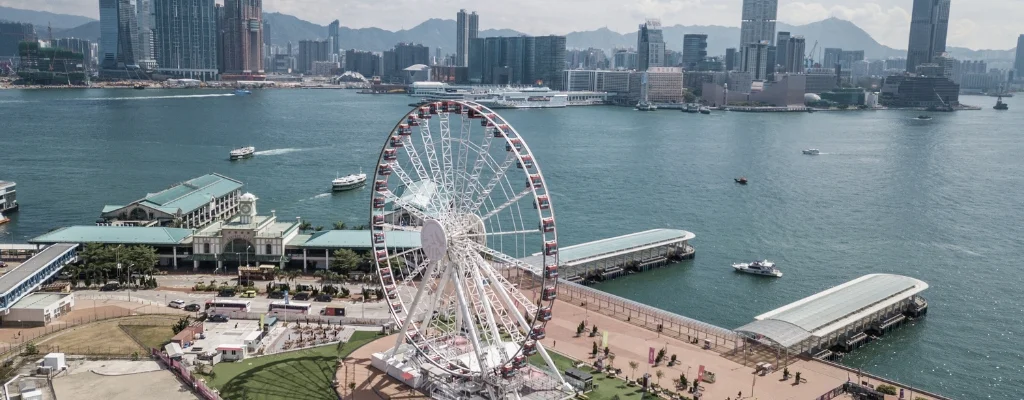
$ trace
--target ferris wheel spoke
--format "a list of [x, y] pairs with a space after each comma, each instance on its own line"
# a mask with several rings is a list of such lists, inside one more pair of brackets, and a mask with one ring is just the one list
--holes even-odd
[[453, 268], [452, 275], [452, 282], [457, 295], [459, 311], [463, 319], [463, 327], [467, 332], [473, 345], [473, 350], [477, 358], [481, 371], [487, 371], [488, 365], [482, 351], [484, 350], [481, 344], [477, 328], [472, 315], [469, 309], [469, 303], [465, 294], [462, 280], [460, 276], [461, 272]]
[[411, 164], [412, 164], [420, 181], [430, 179], [430, 176], [427, 172], [423, 164], [415, 145], [415, 143], [410, 136], [405, 136], [402, 140]]
[[[497, 282], [504, 286], [507, 282], [506, 290], [495, 291], [505, 306], [505, 308], [511, 315], [523, 331], [529, 332], [532, 326], [525, 318], [518, 307], [521, 306], [527, 309], [527, 313], [531, 314], [535, 313], [537, 309], [535, 305], [527, 299], [514, 299], [509, 293], [521, 293], [517, 290], [512, 290], [511, 284], [506, 280], [492, 268], [482, 268], [483, 272], [487, 275], [491, 282]], [[483, 258], [478, 256], [481, 261], [487, 262]], [[524, 304], [523, 300], [526, 300]]]
[[488, 232], [484, 233], [464, 234], [455, 237], [462, 238], [482, 237], [489, 236], [517, 235], [522, 235], [534, 233], [540, 233], [540, 230], [521, 230], [517, 231], [508, 231]]
[[542, 266], [533, 266], [524, 262], [481, 244], [473, 242], [469, 244], [478, 251], [484, 254], [486, 254], [502, 262], [516, 266], [524, 269], [539, 276], [541, 275]]
[[429, 123], [424, 123], [420, 128], [420, 133], [425, 155], [430, 169], [432, 180], [437, 186], [443, 188], [444, 184], [443, 176], [436, 152], [436, 148], [433, 137], [431, 133]]
[[420, 232], [420, 228], [415, 226], [411, 226], [397, 225], [387, 223], [379, 225], [386, 230], [400, 231], [413, 232]]
[[[530, 313], [536, 312], [537, 306], [530, 300], [510, 282], [506, 278], [500, 274], [495, 273], [491, 278], [492, 282], [495, 282], [505, 289], [503, 292], [508, 293], [512, 293], [512, 297], [518, 302], [520, 306], [528, 309]], [[522, 266], [528, 266], [528, 264], [523, 263], [499, 252], [494, 251], [485, 246], [475, 243], [470, 244], [478, 250], [482, 248], [490, 250], [484, 253], [496, 258], [501, 258], [504, 260], [513, 261]], [[494, 271], [495, 269], [492, 264], [483, 258], [478, 252], [474, 255], [479, 258], [478, 262], [482, 261], [487, 264], [485, 270], [488, 271]]]
[[[522, 329], [515, 320], [511, 317], [510, 312], [499, 298], [498, 291], [507, 291], [514, 289], [503, 284], [502, 281], [494, 281], [489, 278], [483, 276], [479, 271], [491, 268], [490, 264], [477, 253], [474, 252], [470, 254], [470, 262], [476, 265], [474, 271], [480, 278], [480, 284], [483, 285], [490, 313], [490, 310], [496, 310], [498, 319], [501, 324], [501, 328], [507, 333], [512, 340], [517, 342], [523, 339], [523, 334]], [[483, 279], [488, 279], [488, 283], [483, 283]]]
[[434, 290], [433, 296], [428, 308], [420, 321], [420, 326], [429, 327], [431, 323], [438, 305], [442, 303], [445, 297], [444, 293], [450, 280], [450, 273], [447, 267], [443, 267], [439, 274], [441, 278]]
[[[424, 284], [419, 287], [411, 304], [406, 312], [408, 317], [406, 323], [401, 325], [401, 331], [396, 340], [395, 349], [397, 349], [405, 338], [406, 331], [411, 324], [409, 322], [414, 320], [417, 311], [424, 293], [428, 290], [428, 285]], [[438, 262], [427, 262], [427, 270], [424, 276], [428, 277], [431, 276]], [[415, 276], [415, 272], [409, 276]]]
[[455, 193], [454, 180], [454, 168], [451, 148], [452, 144], [450, 125], [450, 121], [447, 113], [439, 113], [438, 117], [440, 129], [441, 159], [442, 175], [443, 179], [442, 183], [446, 188], [448, 193]]
[[504, 203], [492, 209], [488, 213], [480, 218], [485, 221], [498, 214], [505, 209], [510, 206], [516, 203], [525, 197], [533, 193], [532, 188], [527, 188], [515, 196]]
[[415, 206], [410, 204], [407, 202], [396, 196], [392, 192], [388, 192], [384, 194], [385, 199], [390, 201], [397, 206], [401, 207], [402, 210], [414, 215], [422, 221], [426, 220], [431, 217], [427, 213]]
[[[470, 147], [472, 131], [471, 128], [471, 120], [468, 118], [460, 118], [460, 131], [459, 150], [456, 165], [456, 171], [458, 174], [456, 177], [456, 192], [465, 194], [467, 178], [465, 174], [468, 168], [468, 158]], [[483, 134], [485, 146], [489, 148], [492, 135], [488, 135], [487, 129], [485, 128]], [[461, 210], [464, 203], [465, 196], [462, 196], [459, 200], [458, 206]]]
[[[411, 177], [398, 162], [391, 162], [392, 169], [399, 177], [403, 184], [407, 190], [413, 188], [416, 183], [412, 181]], [[438, 196], [431, 196], [428, 201], [435, 209], [439, 209], [442, 207], [440, 206]]]
[[476, 198], [474, 202], [467, 211], [471, 212], [476, 212], [483, 204], [495, 187], [500, 183], [511, 166], [516, 162], [516, 158], [513, 153], [509, 153], [509, 155], [506, 159], [495, 172], [495, 174], [485, 186], [476, 194]]

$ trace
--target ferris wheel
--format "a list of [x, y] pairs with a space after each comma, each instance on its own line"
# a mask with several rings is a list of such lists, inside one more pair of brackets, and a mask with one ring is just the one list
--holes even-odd
[[[527, 381], [528, 357], [539, 353], [552, 371], [557, 369], [539, 341], [545, 337], [545, 325], [552, 317], [552, 308], [556, 295], [558, 245], [554, 211], [544, 175], [525, 141], [507, 121], [483, 105], [465, 101], [439, 101], [416, 107], [402, 117], [390, 133], [382, 149], [374, 177], [370, 208], [374, 256], [389, 308], [400, 331], [394, 351], [401, 345], [415, 348], [416, 356], [456, 378], [481, 383], [494, 399]], [[517, 268], [531, 272], [531, 283], [540, 283], [534, 290], [522, 291], [510, 281], [510, 271]], [[520, 260], [526, 257], [537, 260], [528, 264]], [[418, 248], [410, 239], [419, 236]], [[557, 371], [557, 382], [566, 385]]]

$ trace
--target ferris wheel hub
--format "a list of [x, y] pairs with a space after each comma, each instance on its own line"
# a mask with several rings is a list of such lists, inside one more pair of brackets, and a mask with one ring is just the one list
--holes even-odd
[[428, 259], [436, 262], [442, 260], [447, 253], [448, 245], [448, 236], [447, 231], [441, 222], [435, 219], [429, 219], [424, 222], [421, 232], [421, 244], [424, 252]]

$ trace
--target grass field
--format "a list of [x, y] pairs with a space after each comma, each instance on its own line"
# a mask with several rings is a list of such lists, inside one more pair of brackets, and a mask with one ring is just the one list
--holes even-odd
[[[628, 387], [623, 379], [609, 377], [604, 373], [598, 373], [588, 366], [583, 366], [579, 370], [592, 374], [594, 378], [595, 390], [585, 394], [590, 400], [610, 400], [617, 396], [622, 400], [638, 400], [642, 398], [656, 398], [648, 393], [645, 397], [638, 387]], [[565, 370], [572, 367], [576, 361], [549, 350], [549, 354], [559, 371], [564, 374]], [[536, 354], [530, 357], [530, 363], [547, 370], [546, 364], [540, 354]], [[668, 386], [675, 377], [665, 376], [662, 383]], [[628, 377], [631, 371], [628, 366], [616, 366], [623, 369], [623, 373]], [[637, 376], [643, 375], [643, 365], [636, 372]], [[652, 379], [657, 383], [657, 378]], [[652, 376], [655, 371], [651, 370]]]
[[171, 326], [165, 324], [163, 325], [121, 325], [121, 328], [135, 338], [146, 348], [161, 348], [170, 341], [174, 334]]
[[340, 348], [336, 345], [329, 345], [300, 351], [249, 359], [234, 363], [220, 363], [215, 366], [213, 377], [207, 379], [209, 385], [220, 390], [222, 397], [226, 399], [240, 400], [257, 399], [261, 400], [322, 399], [337, 399], [335, 389], [330, 386], [335, 377], [336, 360], [347, 356], [360, 347], [380, 337], [377, 332], [356, 331], [351, 339]]
[[[68, 354], [101, 355], [130, 355], [135, 352], [142, 354], [148, 354], [145, 349], [137, 344], [120, 326], [125, 325], [132, 329], [140, 325], [149, 329], [144, 329], [146, 341], [159, 341], [161, 336], [166, 336], [168, 341], [172, 335], [171, 327], [179, 318], [172, 316], [143, 316], [141, 317], [127, 317], [92, 323], [62, 331], [50, 337], [40, 340], [35, 343], [40, 353], [55, 352], [63, 352]], [[159, 335], [157, 327], [161, 327], [167, 331]]]

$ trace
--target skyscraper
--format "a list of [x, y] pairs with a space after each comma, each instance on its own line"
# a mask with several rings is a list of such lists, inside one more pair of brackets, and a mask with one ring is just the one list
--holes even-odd
[[268, 46], [272, 46], [272, 26], [270, 22], [264, 20], [263, 25], [263, 41], [264, 45]]
[[99, 0], [101, 40], [100, 38], [100, 64], [103, 69], [115, 70], [128, 68], [133, 69], [137, 67], [136, 58], [136, 49], [137, 35], [132, 33], [137, 31], [136, 15], [134, 7], [129, 0]]
[[147, 63], [152, 64], [152, 60], [155, 60], [154, 41], [155, 43], [154, 32], [155, 26], [153, 6], [153, 0], [137, 0], [137, 7], [138, 44], [139, 52], [137, 56], [140, 63]]
[[778, 7], [778, 0], [743, 0], [740, 49], [745, 49], [750, 43], [760, 43], [766, 41], [770, 44], [774, 44], [777, 13]]
[[776, 72], [790, 72], [788, 66], [789, 56], [788, 58], [789, 41], [791, 36], [789, 32], [781, 31], [777, 33], [776, 44], [777, 49], [776, 56], [777, 61], [776, 63], [780, 68], [776, 68]]
[[737, 57], [737, 48], [727, 48], [725, 55], [725, 67], [726, 71], [734, 71], [738, 63], [736, 59]]
[[1016, 56], [1014, 69], [1016, 70], [1016, 76], [1018, 80], [1022, 79], [1022, 75], [1024, 75], [1024, 34], [1021, 34], [1018, 39], [1016, 51]]
[[935, 57], [946, 51], [946, 44], [951, 0], [914, 0], [908, 47], [907, 72], [916, 72], [916, 67], [921, 64], [931, 63]]
[[230, 79], [240, 78], [251, 79], [264, 73], [263, 63], [262, 12], [262, 0], [225, 0], [223, 8], [223, 36], [222, 45], [224, 74], [229, 75]]
[[341, 48], [340, 41], [340, 23], [337, 19], [328, 25], [328, 37], [331, 54], [339, 54]]
[[788, 39], [785, 55], [787, 60], [785, 61], [786, 71], [793, 73], [805, 73], [805, 60], [806, 42], [804, 36], [793, 36]]
[[155, 52], [159, 72], [175, 76], [194, 79], [215, 79], [217, 75], [217, 33], [214, 0], [153, 0], [153, 11], [155, 19]]
[[656, 19], [649, 19], [643, 24], [639, 25], [638, 36], [638, 60], [637, 71], [645, 71], [651, 67], [659, 67], [664, 66], [665, 58], [665, 47], [660, 20]]
[[683, 67], [689, 70], [695, 69], [697, 64], [707, 56], [707, 41], [708, 35], [704, 34], [685, 34], [683, 40], [683, 48], [682, 59]]
[[299, 51], [297, 65], [298, 71], [304, 73], [312, 73], [314, 62], [327, 61], [330, 56], [330, 40], [301, 40], [299, 43]]
[[469, 46], [470, 41], [478, 37], [479, 30], [478, 15], [474, 12], [467, 14], [466, 9], [461, 9], [457, 15], [457, 32], [456, 55], [457, 66], [468, 66]]
[[518, 37], [500, 37], [478, 38], [470, 41], [469, 68], [469, 79], [475, 83], [496, 84], [544, 85], [559, 91], [564, 86], [564, 73], [566, 62], [566, 38], [562, 36], [520, 36]]
[[765, 80], [772, 71], [769, 67], [769, 63], [774, 57], [774, 51], [769, 43], [766, 41], [761, 43], [752, 43], [747, 45], [744, 52], [744, 59], [740, 61], [743, 63], [742, 71], [750, 73], [752, 80]]
[[19, 43], [23, 41], [36, 41], [36, 34], [34, 26], [30, 23], [8, 22], [0, 20], [0, 59], [12, 59], [19, 56]]

